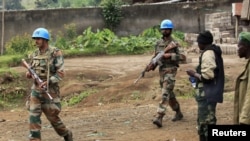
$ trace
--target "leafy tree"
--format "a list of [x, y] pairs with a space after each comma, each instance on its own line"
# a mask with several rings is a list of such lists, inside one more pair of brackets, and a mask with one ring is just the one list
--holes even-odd
[[112, 31], [115, 30], [116, 27], [120, 24], [122, 17], [122, 9], [121, 7], [123, 3], [122, 0], [103, 0], [101, 4], [102, 8], [102, 12], [107, 28], [111, 29]]
[[36, 0], [35, 2], [36, 8], [53, 8], [51, 7], [55, 8], [60, 6], [59, 5], [58, 0]]
[[[25, 8], [21, 5], [21, 1], [23, 0], [5, 0], [5, 9], [8, 10], [20, 10]], [[0, 4], [2, 5], [2, 1], [4, 0], [0, 0]]]
[[96, 6], [100, 5], [101, 1], [102, 0], [88, 0], [88, 3], [86, 3], [90, 6]]
[[71, 3], [70, 0], [60, 0], [61, 7], [67, 8], [65, 7], [71, 7]]

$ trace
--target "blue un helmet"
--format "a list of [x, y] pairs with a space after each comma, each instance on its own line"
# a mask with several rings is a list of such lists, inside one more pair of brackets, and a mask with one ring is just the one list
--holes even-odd
[[160, 29], [173, 29], [174, 27], [174, 26], [171, 20], [167, 19], [166, 19], [162, 21], [160, 27]]
[[33, 39], [36, 38], [42, 38], [48, 40], [50, 39], [50, 36], [48, 30], [44, 28], [36, 28], [38, 29], [34, 30], [32, 37]]

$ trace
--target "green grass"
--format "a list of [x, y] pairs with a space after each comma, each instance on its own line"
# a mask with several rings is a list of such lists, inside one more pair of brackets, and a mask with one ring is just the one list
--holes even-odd
[[93, 89], [89, 89], [91, 90], [87, 90], [78, 94], [76, 92], [73, 96], [69, 96], [71, 97], [67, 99], [66, 97], [62, 102], [62, 105], [65, 106], [71, 106], [75, 105], [79, 103], [90, 95], [97, 92], [97, 90]]
[[0, 62], [0, 66], [1, 70], [3, 68], [7, 68], [12, 66], [16, 66], [20, 64], [21, 62], [22, 57], [23, 59], [23, 55], [2, 55], [4, 56], [0, 56], [1, 64]]

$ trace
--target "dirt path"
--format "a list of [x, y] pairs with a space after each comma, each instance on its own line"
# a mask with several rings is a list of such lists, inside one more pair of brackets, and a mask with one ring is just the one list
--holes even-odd
[[[163, 127], [160, 129], [153, 125], [151, 121], [155, 113], [159, 98], [158, 76], [157, 71], [147, 73], [146, 76], [135, 85], [133, 83], [150, 59], [150, 55], [140, 55], [136, 56], [115, 56], [107, 57], [103, 56], [97, 57], [89, 57], [66, 59], [65, 64], [67, 76], [62, 83], [61, 94], [65, 98], [76, 95], [83, 91], [88, 91], [93, 88], [98, 91], [75, 106], [69, 107], [64, 106], [61, 115], [62, 119], [68, 128], [72, 129], [74, 136], [74, 141], [166, 141], [198, 141], [196, 126], [196, 121], [197, 111], [196, 103], [190, 94], [192, 90], [185, 73], [186, 68], [195, 68], [198, 59], [196, 55], [188, 55], [193, 63], [182, 64], [178, 72], [176, 88], [175, 88], [184, 116], [183, 121], [172, 122], [171, 119], [174, 114], [169, 108], [168, 112], [163, 121]], [[28, 133], [28, 114], [24, 107], [9, 111], [0, 111], [0, 117], [7, 120], [4, 122], [0, 122], [0, 141], [26, 141]], [[225, 85], [228, 92], [225, 95], [224, 102], [218, 105], [217, 114], [218, 124], [232, 124], [233, 96], [234, 81], [243, 66], [244, 61], [235, 56], [224, 56], [225, 68], [227, 81]], [[42, 135], [43, 141], [64, 141], [53, 130], [43, 115], [42, 117]], [[190, 93], [182, 93], [188, 89]]]

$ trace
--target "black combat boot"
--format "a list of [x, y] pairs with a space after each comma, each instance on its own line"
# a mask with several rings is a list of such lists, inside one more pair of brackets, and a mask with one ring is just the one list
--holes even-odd
[[183, 117], [183, 115], [180, 110], [177, 110], [175, 115], [173, 119], [171, 120], [174, 122], [182, 119]]
[[158, 112], [158, 116], [154, 119], [153, 120], [153, 124], [157, 125], [158, 128], [161, 128], [162, 126], [162, 120], [165, 114], [159, 113]]
[[176, 113], [172, 120], [174, 122], [182, 119], [183, 118], [183, 114], [182, 114], [180, 109], [180, 105], [176, 99], [177, 98], [172, 98], [169, 100], [169, 104], [173, 111], [177, 112]]
[[181, 109], [180, 105], [176, 99], [175, 98], [171, 98], [173, 99], [169, 100], [169, 104], [172, 109], [172, 110], [176, 112], [174, 117], [172, 119], [173, 123], [174, 122], [178, 120], [181, 120], [183, 118], [183, 114], [181, 113]]
[[71, 131], [70, 130], [66, 136], [64, 136], [64, 140], [67, 141], [73, 141], [73, 136]]

